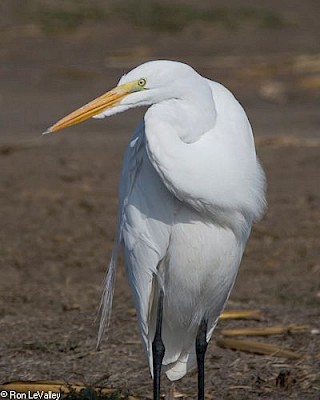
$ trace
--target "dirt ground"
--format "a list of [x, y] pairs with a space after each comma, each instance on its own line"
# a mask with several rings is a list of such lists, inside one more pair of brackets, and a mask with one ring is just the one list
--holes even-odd
[[[268, 182], [268, 211], [264, 219], [253, 230], [228, 307], [232, 309], [260, 309], [265, 317], [260, 321], [221, 321], [209, 346], [206, 362], [206, 399], [320, 399], [320, 261], [319, 256], [320, 200], [319, 188], [320, 156], [319, 112], [320, 96], [319, 1], [209, 1], [139, 2], [114, 3], [103, 1], [36, 1], [2, 0], [0, 7], [0, 241], [0, 382], [19, 379], [79, 381], [89, 385], [105, 384], [142, 399], [151, 396], [152, 384], [138, 335], [131, 297], [124, 275], [122, 261], [119, 269], [110, 334], [99, 352], [95, 352], [96, 328], [94, 320], [116, 228], [117, 183], [124, 150], [134, 126], [144, 112], [140, 109], [100, 121], [92, 120], [56, 135], [41, 137], [40, 133], [62, 116], [114, 86], [123, 73], [145, 60], [163, 58], [185, 61], [207, 76], [228, 86], [245, 107], [254, 128], [258, 154], [266, 171]], [[219, 348], [214, 341], [226, 327], [267, 326], [280, 324], [310, 325], [306, 332], [255, 339], [279, 345], [301, 353], [302, 359], [296, 360], [251, 354]], [[196, 375], [190, 374], [175, 384], [175, 389], [186, 398], [196, 398]], [[167, 394], [171, 384], [163, 378], [163, 393]]]

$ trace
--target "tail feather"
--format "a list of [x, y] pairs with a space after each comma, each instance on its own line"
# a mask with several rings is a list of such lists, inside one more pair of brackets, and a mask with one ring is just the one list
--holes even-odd
[[[197, 367], [196, 350], [195, 345], [198, 328], [198, 325], [190, 326], [189, 328], [179, 329], [174, 328], [172, 331], [164, 319], [162, 336], [166, 350], [163, 362], [163, 368], [169, 380], [174, 381], [179, 379]], [[209, 318], [208, 322], [207, 341], [208, 343], [210, 339], [218, 320], [218, 317], [213, 319]], [[152, 373], [152, 356], [149, 355], [149, 365]]]
[[111, 316], [114, 291], [116, 276], [116, 272], [117, 262], [120, 246], [118, 239], [114, 245], [111, 258], [108, 269], [108, 271], [105, 278], [103, 291], [99, 308], [98, 315], [100, 319], [98, 334], [96, 349], [99, 349], [104, 332], [108, 329], [110, 322]]
[[165, 366], [164, 365], [164, 370], [167, 376], [170, 381], [174, 381], [180, 379], [184, 376], [189, 372], [196, 368], [197, 365], [195, 349], [192, 348], [182, 354], [177, 361], [172, 364]]

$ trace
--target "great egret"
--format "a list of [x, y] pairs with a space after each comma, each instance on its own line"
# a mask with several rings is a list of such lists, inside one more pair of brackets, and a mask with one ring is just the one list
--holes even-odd
[[256, 156], [251, 127], [243, 108], [229, 91], [220, 84], [204, 78], [188, 65], [171, 61], [159, 60], [144, 63], [122, 77], [115, 88], [65, 117], [49, 128], [45, 133], [53, 132], [80, 122], [92, 116], [102, 118], [139, 106], [150, 106], [135, 130], [126, 151], [120, 182], [119, 196], [118, 233], [107, 276], [102, 301], [101, 320], [98, 343], [110, 318], [118, 250], [123, 244], [127, 277], [133, 294], [141, 337], [154, 381], [154, 399], [159, 399], [161, 365], [170, 381], [179, 379], [198, 365], [198, 399], [204, 399], [204, 358], [208, 342], [231, 291], [253, 222], [260, 218], [265, 207], [265, 178]]

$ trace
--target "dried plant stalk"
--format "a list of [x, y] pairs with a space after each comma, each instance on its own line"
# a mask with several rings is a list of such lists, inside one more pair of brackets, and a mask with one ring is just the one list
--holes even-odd
[[308, 325], [294, 326], [296, 325], [290, 325], [286, 326], [282, 326], [262, 327], [251, 328], [227, 329], [221, 331], [222, 336], [263, 336], [276, 335], [290, 333], [304, 332], [310, 330], [310, 326]]
[[261, 319], [263, 315], [261, 310], [226, 310], [221, 314], [220, 319], [224, 320], [229, 319], [250, 319], [259, 320]]
[[276, 357], [283, 357], [291, 359], [297, 359], [302, 358], [300, 354], [296, 352], [282, 348], [276, 345], [247, 340], [229, 339], [219, 339], [216, 341], [217, 345], [223, 348], [227, 348], [235, 350], [265, 355], [272, 355]]
[[[5, 391], [13, 390], [21, 393], [36, 392], [38, 391], [60, 393], [58, 392], [68, 393], [71, 391], [79, 392], [83, 389], [87, 388], [87, 385], [79, 384], [68, 384], [62, 381], [13, 381], [0, 385], [0, 390], [7, 390]], [[109, 388], [92, 388], [96, 391], [103, 394], [113, 393], [116, 390]]]

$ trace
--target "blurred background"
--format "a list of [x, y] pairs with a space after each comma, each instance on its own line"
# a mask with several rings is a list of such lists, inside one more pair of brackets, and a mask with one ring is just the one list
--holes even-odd
[[[316, 95], [319, 91], [319, 3], [315, 1], [248, 1], [244, 0], [212, 1], [176, 1], [134, 0], [129, 1], [71, 0], [63, 1], [29, 0], [2, 0], [1, 5], [1, 56], [2, 104], [3, 114], [1, 132], [12, 135], [13, 129], [25, 135], [41, 129], [66, 110], [66, 105], [78, 94], [80, 103], [112, 85], [125, 71], [146, 60], [161, 58], [180, 60], [191, 64], [202, 73], [229, 86], [246, 105], [257, 133], [273, 135], [284, 131], [299, 135], [307, 126], [313, 137], [317, 132]], [[14, 118], [18, 108], [25, 118]], [[5, 91], [5, 81], [11, 90]], [[60, 89], [64, 89], [64, 96], [60, 96]]]
[[[229, 305], [233, 308], [258, 308], [265, 312], [264, 324], [297, 323], [310, 325], [310, 331], [299, 335], [271, 338], [271, 342], [292, 348], [304, 355], [303, 361], [277, 360], [220, 349], [211, 342], [208, 359], [208, 396], [226, 399], [286, 398], [316, 399], [320, 390], [319, 365], [320, 335], [310, 333], [319, 330], [320, 283], [319, 238], [320, 218], [319, 171], [320, 39], [320, 1], [276, 0], [181, 1], [143, 0], [122, 1], [82, 0], [1, 0], [0, 5], [0, 294], [0, 381], [16, 379], [49, 379], [76, 380], [90, 384], [99, 381], [143, 398], [150, 392], [151, 384], [137, 333], [134, 311], [122, 267], [119, 272], [111, 331], [100, 352], [94, 352], [96, 332], [93, 323], [116, 228], [117, 183], [124, 150], [134, 126], [143, 115], [144, 109], [133, 110], [106, 120], [92, 120], [57, 134], [41, 137], [41, 133], [59, 118], [115, 86], [122, 74], [145, 61], [155, 59], [171, 59], [188, 63], [202, 74], [227, 86], [243, 105], [253, 126], [258, 154], [267, 173], [269, 210], [262, 223], [256, 226], [249, 243]], [[195, 377], [191, 375], [176, 385], [186, 399], [195, 397]], [[277, 378], [283, 370], [288, 371], [285, 385], [277, 385]]]

